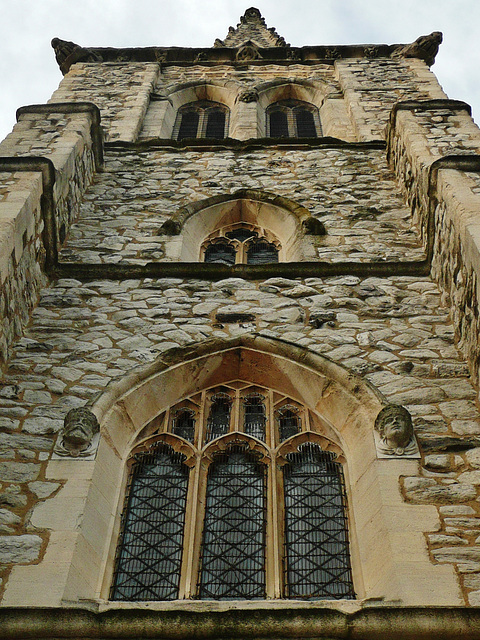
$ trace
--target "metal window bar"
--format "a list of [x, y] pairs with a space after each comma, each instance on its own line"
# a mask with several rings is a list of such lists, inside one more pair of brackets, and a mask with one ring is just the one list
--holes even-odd
[[205, 257], [204, 259], [205, 263], [217, 263], [230, 265], [235, 264], [236, 258], [236, 252], [233, 246], [225, 242], [216, 242], [208, 246], [205, 252]]
[[204, 439], [208, 442], [229, 432], [230, 416], [232, 401], [230, 397], [226, 394], [217, 394], [212, 397], [212, 401], [207, 422], [206, 438]]
[[279, 431], [279, 438], [281, 442], [299, 433], [301, 428], [301, 423], [296, 408], [284, 407], [278, 411], [277, 415]]
[[243, 599], [264, 599], [266, 591], [265, 566], [265, 529], [266, 525], [265, 498], [266, 483], [265, 467], [250, 453], [245, 452], [245, 447], [237, 445], [219, 456], [210, 467], [207, 482], [206, 508], [201, 553], [201, 569], [198, 593], [200, 599], [228, 600]]
[[183, 463], [185, 457], [166, 445], [161, 444], [152, 448], [150, 452], [138, 456], [133, 466], [129, 481], [118, 546], [111, 596], [111, 600], [124, 601], [148, 601], [173, 600], [178, 598], [184, 531], [184, 526], [189, 470]]
[[266, 423], [265, 406], [263, 402], [264, 398], [259, 394], [252, 394], [244, 398], [244, 432], [249, 435], [253, 436], [264, 442], [266, 439], [265, 427]]
[[245, 227], [241, 227], [226, 233], [224, 235], [230, 239], [238, 240], [236, 241], [243, 242], [250, 238], [258, 236], [258, 233]]
[[206, 114], [207, 121], [205, 135], [206, 138], [222, 139], [226, 137], [226, 115], [224, 111], [218, 108], [207, 109]]
[[269, 116], [269, 136], [273, 138], [289, 137], [289, 130], [288, 123], [287, 114], [284, 110], [276, 109], [270, 111]]
[[317, 134], [315, 125], [314, 116], [312, 112], [306, 109], [299, 108], [295, 110], [295, 114], [297, 135], [298, 138], [312, 138], [317, 137]]
[[180, 113], [181, 120], [178, 134], [177, 139], [180, 140], [190, 138], [197, 138], [198, 136], [199, 115], [198, 111], [191, 110], [187, 110]]
[[307, 443], [300, 447], [298, 451], [287, 456], [288, 463], [284, 468], [285, 521], [285, 590], [287, 598], [312, 599], [351, 599], [355, 597], [351, 572], [346, 511], [346, 496], [341, 465], [335, 462], [333, 454], [322, 451], [318, 445]]
[[264, 240], [258, 240], [250, 244], [247, 251], [247, 264], [257, 264], [278, 263], [278, 250], [275, 245]]
[[193, 410], [184, 408], [177, 411], [174, 416], [172, 424], [172, 432], [190, 442], [194, 443], [195, 429], [195, 413]]

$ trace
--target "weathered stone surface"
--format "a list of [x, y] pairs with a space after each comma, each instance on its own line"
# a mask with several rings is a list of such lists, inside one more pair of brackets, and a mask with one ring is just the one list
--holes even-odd
[[42, 539], [38, 536], [34, 535], [22, 535], [18, 536], [0, 536], [0, 564], [19, 563], [28, 563], [34, 561], [38, 558], [42, 543]]
[[407, 500], [418, 503], [434, 503], [438, 504], [447, 503], [464, 502], [469, 501], [475, 498], [477, 494], [475, 487], [465, 483], [461, 483], [449, 485], [440, 485], [434, 480], [429, 478], [409, 477], [405, 477], [404, 481], [405, 495]]
[[463, 563], [472, 561], [476, 562], [480, 562], [480, 546], [474, 546], [472, 547], [456, 547], [452, 548], [446, 547], [439, 548], [432, 551], [432, 555], [437, 562]]
[[5, 482], [26, 482], [37, 479], [40, 470], [40, 465], [32, 463], [8, 462], [0, 462], [0, 477]]
[[38, 481], [34, 482], [29, 482], [28, 487], [38, 498], [43, 499], [48, 498], [51, 494], [57, 490], [60, 484], [55, 482], [45, 482]]

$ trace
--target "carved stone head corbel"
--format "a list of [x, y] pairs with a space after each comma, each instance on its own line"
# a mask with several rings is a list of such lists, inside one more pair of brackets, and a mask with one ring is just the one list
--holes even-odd
[[412, 457], [418, 457], [419, 451], [414, 435], [411, 415], [402, 405], [390, 404], [381, 409], [375, 421], [375, 430], [378, 435], [376, 441], [377, 453], [378, 457], [389, 457], [393, 456]]
[[60, 432], [56, 445], [54, 449], [54, 453], [62, 457], [84, 458], [90, 456], [95, 452], [96, 444], [94, 441], [95, 437], [99, 432], [99, 424], [95, 415], [88, 409], [84, 407], [72, 408], [67, 414], [64, 420], [64, 426]]

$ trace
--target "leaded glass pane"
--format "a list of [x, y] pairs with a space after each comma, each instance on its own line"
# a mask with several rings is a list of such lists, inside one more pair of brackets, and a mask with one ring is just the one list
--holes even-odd
[[281, 442], [300, 432], [300, 419], [296, 411], [285, 407], [285, 408], [280, 409], [277, 415], [278, 419], [279, 433], [279, 437]]
[[207, 422], [207, 426], [206, 441], [208, 442], [229, 432], [230, 422], [231, 398], [226, 394], [221, 393], [212, 397], [212, 401]]
[[305, 599], [326, 599], [355, 598], [351, 574], [343, 478], [341, 465], [333, 461], [333, 455], [322, 451], [318, 445], [306, 443], [296, 452], [287, 456], [289, 463], [284, 468], [286, 585], [286, 597]]
[[203, 535], [199, 597], [203, 599], [265, 599], [265, 468], [240, 447], [235, 447], [215, 460], [210, 468], [207, 483], [206, 509]]
[[257, 264], [278, 263], [278, 251], [274, 244], [260, 240], [249, 245], [247, 252], [247, 264]]
[[172, 429], [173, 433], [183, 438], [188, 441], [193, 443], [195, 432], [195, 412], [189, 409], [180, 409], [174, 414]]
[[269, 112], [270, 130], [270, 137], [276, 138], [281, 137], [289, 137], [288, 125], [288, 121], [286, 112], [280, 109]]
[[189, 138], [197, 138], [198, 127], [199, 119], [199, 113], [196, 111], [191, 110], [181, 113], [181, 121], [178, 136], [178, 140]]
[[225, 136], [225, 122], [226, 118], [225, 113], [222, 109], [214, 108], [216, 109], [210, 109], [206, 112], [207, 120], [206, 132], [205, 134], [206, 138], [223, 139]]
[[265, 408], [263, 401], [263, 397], [259, 395], [250, 395], [244, 399], [244, 410], [245, 414], [244, 419], [244, 432], [265, 442], [265, 425], [266, 421]]
[[150, 453], [141, 455], [134, 464], [130, 478], [126, 507], [122, 519], [122, 531], [120, 537], [111, 599], [116, 600], [136, 601], [161, 600], [173, 600], [178, 598], [188, 480], [188, 469], [182, 462], [183, 456], [164, 445], [159, 445]]
[[208, 246], [205, 252], [205, 263], [218, 263], [231, 265], [235, 264], [236, 256], [235, 248], [225, 242], [217, 242]]
[[297, 109], [295, 113], [297, 128], [297, 137], [300, 138], [316, 137], [317, 135], [314, 119], [314, 116], [312, 112], [306, 109]]

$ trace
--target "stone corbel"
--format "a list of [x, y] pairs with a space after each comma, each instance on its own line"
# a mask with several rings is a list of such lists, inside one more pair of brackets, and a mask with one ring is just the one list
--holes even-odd
[[377, 454], [377, 458], [382, 459], [397, 459], [399, 458], [416, 459], [420, 458], [419, 448], [415, 438], [411, 416], [407, 409], [400, 405], [390, 404], [383, 407], [378, 414], [375, 423], [375, 429], [374, 434]]
[[64, 420], [64, 425], [60, 432], [53, 452], [52, 459], [60, 459], [69, 458], [87, 460], [93, 460], [98, 447], [100, 427], [97, 418], [90, 410], [85, 407], [78, 407], [70, 410], [67, 414]]

